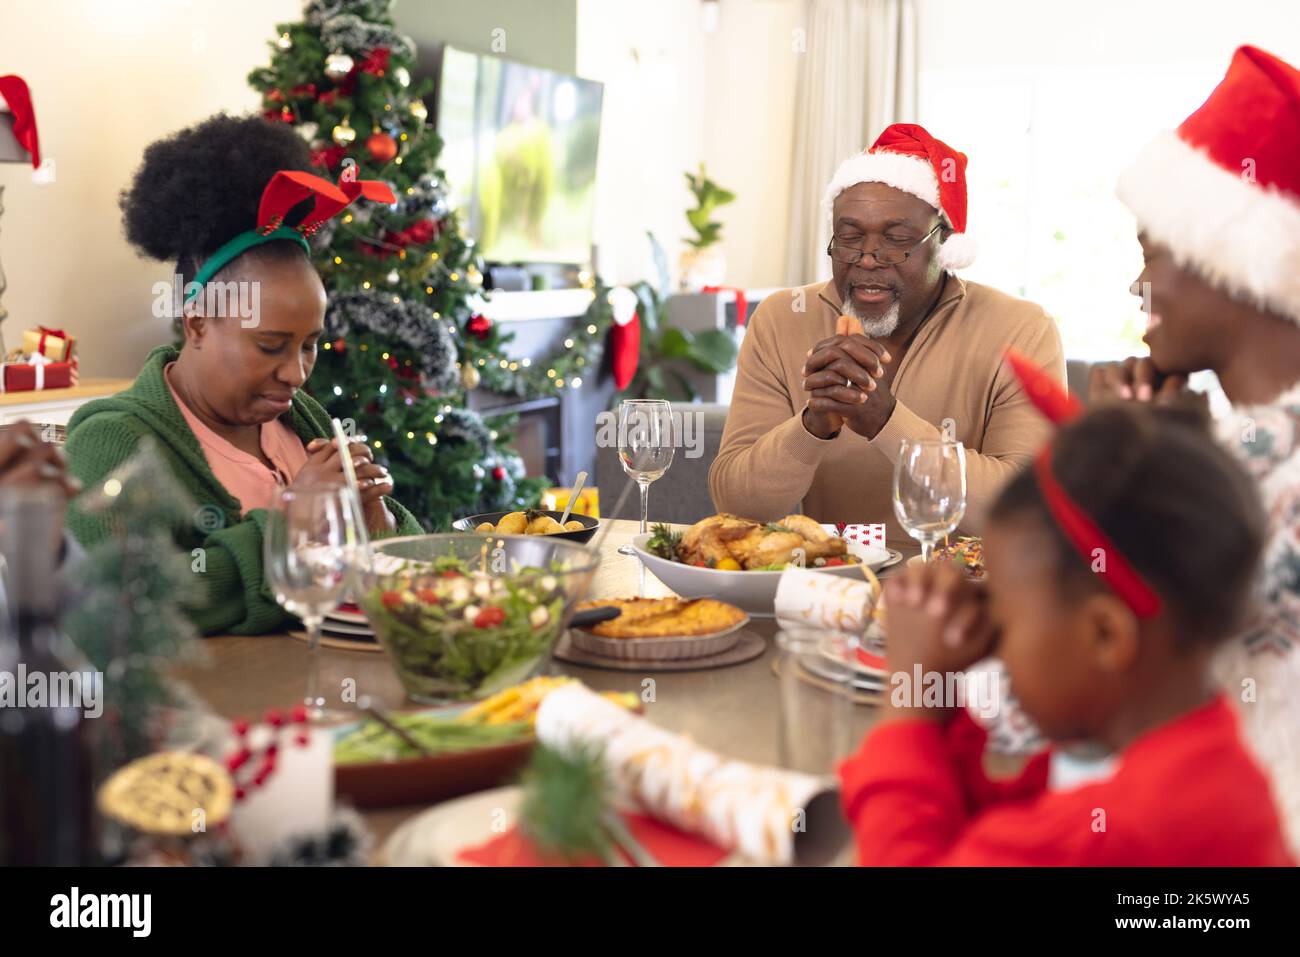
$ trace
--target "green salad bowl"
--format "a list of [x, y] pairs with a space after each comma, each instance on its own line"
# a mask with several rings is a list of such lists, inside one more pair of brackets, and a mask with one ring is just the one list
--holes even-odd
[[418, 702], [440, 704], [481, 699], [540, 673], [571, 616], [575, 602], [586, 596], [598, 559], [590, 547], [550, 537], [466, 534], [435, 534], [389, 539], [374, 543], [372, 566], [364, 575], [361, 603], [409, 698]]

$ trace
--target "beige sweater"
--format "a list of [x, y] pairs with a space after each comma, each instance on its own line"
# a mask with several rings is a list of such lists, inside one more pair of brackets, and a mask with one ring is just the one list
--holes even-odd
[[977, 533], [982, 512], [1006, 480], [1027, 463], [1050, 435], [1050, 426], [1025, 395], [1000, 357], [1010, 345], [1066, 381], [1061, 340], [1054, 321], [1039, 306], [948, 274], [936, 308], [917, 333], [897, 370], [892, 388], [898, 404], [889, 420], [872, 441], [844, 428], [837, 437], [825, 441], [809, 433], [800, 419], [808, 396], [801, 387], [806, 352], [817, 342], [833, 335], [841, 304], [832, 281], [774, 293], [761, 302], [749, 323], [739, 357], [736, 384], [720, 450], [710, 470], [710, 492], [718, 509], [767, 522], [798, 510], [823, 522], [886, 522], [890, 544], [912, 543], [895, 518], [892, 506], [893, 467], [903, 438], [939, 438], [946, 418], [967, 449], [968, 509], [960, 531]]

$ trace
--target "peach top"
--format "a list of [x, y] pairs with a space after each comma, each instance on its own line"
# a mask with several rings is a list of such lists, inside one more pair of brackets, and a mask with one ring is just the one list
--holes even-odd
[[270, 468], [258, 458], [238, 448], [207, 426], [187, 407], [170, 382], [171, 363], [164, 368], [164, 377], [173, 398], [200, 445], [205, 457], [217, 480], [239, 503], [244, 514], [255, 508], [268, 508], [277, 490], [290, 484], [307, 459], [307, 452], [301, 440], [287, 424], [278, 418], [261, 425], [260, 447], [275, 469]]

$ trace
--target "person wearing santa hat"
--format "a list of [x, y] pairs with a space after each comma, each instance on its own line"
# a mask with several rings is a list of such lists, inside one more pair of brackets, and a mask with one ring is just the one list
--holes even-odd
[[824, 200], [832, 219], [831, 280], [768, 295], [754, 312], [739, 355], [736, 384], [720, 450], [710, 470], [710, 491], [719, 510], [768, 521], [797, 509], [823, 522], [886, 523], [888, 540], [907, 542], [891, 504], [893, 470], [903, 440], [946, 439], [962, 441], [967, 451], [968, 507], [962, 529], [976, 530], [981, 509], [1047, 438], [1045, 425], [1001, 360], [1006, 347], [1015, 346], [1064, 383], [1065, 364], [1058, 329], [1042, 308], [952, 274], [974, 259], [974, 243], [967, 234], [966, 157], [912, 123], [887, 127], [869, 149], [845, 161], [833, 175]]
[[1178, 401], [1186, 395], [1188, 374], [1213, 369], [1233, 411], [1216, 422], [1216, 431], [1258, 481], [1269, 515], [1270, 534], [1259, 576], [1259, 610], [1252, 626], [1220, 656], [1218, 672], [1238, 706], [1249, 741], [1271, 774], [1293, 847], [1300, 848], [1300, 70], [1259, 48], [1244, 45], [1236, 51], [1225, 76], [1203, 104], [1176, 129], [1159, 135], [1119, 179], [1118, 195], [1135, 215], [1145, 263], [1132, 291], [1143, 296], [1150, 356], [1094, 367], [1090, 385], [1091, 400]]

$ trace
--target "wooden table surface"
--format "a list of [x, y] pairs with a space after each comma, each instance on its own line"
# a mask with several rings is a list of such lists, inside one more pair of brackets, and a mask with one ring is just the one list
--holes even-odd
[[[595, 690], [642, 692], [645, 679], [654, 679], [654, 700], [646, 705], [646, 716], [659, 725], [734, 758], [769, 764], [777, 762], [778, 706], [776, 677], [773, 671], [775, 625], [772, 619], [754, 618], [749, 628], [767, 641], [764, 655], [740, 665], [701, 671], [618, 671], [579, 666], [552, 660], [547, 673], [573, 675]], [[220, 716], [257, 716], [269, 708], [289, 706], [303, 697], [308, 664], [308, 645], [284, 634], [253, 636], [223, 636], [204, 639], [210, 661], [204, 666], [189, 666], [178, 673]], [[380, 708], [411, 708], [385, 654], [322, 648], [321, 689], [340, 688], [345, 680], [354, 680], [357, 696], [368, 695]], [[661, 596], [673, 594], [634, 557], [617, 554], [617, 549], [639, 531], [635, 521], [616, 520], [601, 547], [602, 559], [592, 590], [593, 597]], [[367, 812], [364, 816], [379, 842], [422, 805]], [[875, 707], [854, 707], [853, 741], [857, 741], [876, 718]]]

